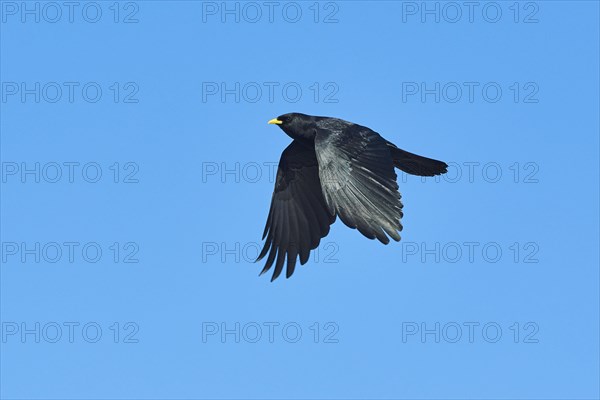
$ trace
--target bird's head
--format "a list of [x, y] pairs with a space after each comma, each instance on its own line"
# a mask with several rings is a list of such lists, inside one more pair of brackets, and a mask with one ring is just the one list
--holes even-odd
[[305, 114], [297, 113], [287, 113], [270, 120], [268, 123], [277, 125], [289, 136], [294, 139], [314, 139], [316, 132], [316, 121], [317, 117], [310, 116]]

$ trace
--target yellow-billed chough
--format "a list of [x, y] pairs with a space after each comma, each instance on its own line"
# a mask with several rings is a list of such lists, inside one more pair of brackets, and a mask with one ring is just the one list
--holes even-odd
[[369, 239], [376, 239], [385, 244], [389, 243], [388, 236], [396, 241], [400, 240], [402, 205], [394, 167], [417, 176], [434, 176], [447, 172], [447, 163], [416, 155], [400, 149], [369, 128], [336, 118], [311, 116], [299, 113], [288, 113], [267, 122], [278, 125], [293, 141], [282, 153], [279, 164], [270, 209], [263, 236], [266, 241], [257, 261], [269, 254], [261, 275], [275, 265], [271, 282], [279, 276], [287, 259], [286, 277], [291, 277], [299, 255], [301, 265], [307, 262], [310, 250], [315, 249], [326, 235], [337, 216], [350, 228], [355, 228]]

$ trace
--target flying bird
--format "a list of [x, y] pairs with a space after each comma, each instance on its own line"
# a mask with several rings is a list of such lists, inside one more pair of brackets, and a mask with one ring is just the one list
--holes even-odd
[[312, 116], [299, 113], [287, 113], [267, 122], [280, 127], [293, 141], [282, 153], [279, 163], [273, 195], [263, 237], [266, 241], [256, 261], [260, 261], [268, 254], [266, 263], [260, 274], [264, 274], [275, 264], [271, 282], [279, 276], [287, 259], [286, 278], [290, 277], [294, 272], [298, 257], [302, 265], [308, 261], [310, 251], [318, 246], [321, 239], [325, 237], [338, 216], [345, 225], [358, 231], [369, 239], [377, 239], [384, 244], [388, 244], [391, 238], [396, 241], [400, 240], [402, 209], [401, 197], [396, 180], [395, 167], [414, 176], [434, 176], [448, 172], [446, 163], [407, 152], [399, 148], [369, 128], [337, 118]]

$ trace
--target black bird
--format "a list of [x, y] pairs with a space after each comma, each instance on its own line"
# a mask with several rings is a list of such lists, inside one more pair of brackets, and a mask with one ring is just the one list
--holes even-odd
[[270, 209], [263, 236], [266, 241], [257, 261], [269, 254], [261, 275], [275, 265], [271, 281], [275, 280], [281, 273], [287, 257], [287, 279], [293, 274], [298, 256], [302, 265], [307, 262], [310, 250], [315, 249], [328, 233], [337, 216], [350, 228], [356, 229], [369, 239], [376, 239], [385, 244], [389, 243], [388, 236], [396, 241], [400, 240], [402, 205], [394, 167], [417, 176], [434, 176], [447, 172], [447, 163], [413, 154], [400, 149], [369, 128], [336, 118], [311, 116], [299, 113], [288, 113], [267, 122], [278, 125], [293, 141], [282, 153], [279, 164]]

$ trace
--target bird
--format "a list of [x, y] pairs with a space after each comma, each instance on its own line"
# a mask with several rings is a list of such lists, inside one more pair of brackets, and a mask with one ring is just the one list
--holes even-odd
[[448, 165], [444, 162], [414, 154], [401, 149], [368, 127], [336, 118], [313, 116], [295, 112], [281, 115], [267, 122], [277, 126], [293, 140], [289, 146], [282, 152], [278, 166], [270, 207], [262, 238], [265, 242], [256, 262], [268, 255], [265, 265], [259, 275], [266, 273], [274, 265], [271, 282], [278, 278], [286, 264], [286, 278], [290, 278], [294, 272], [298, 259], [303, 266], [308, 260], [310, 251], [317, 248], [322, 238], [326, 237], [337, 217], [347, 226], [357, 230], [366, 237], [388, 245], [390, 238], [400, 242], [401, 221], [403, 205], [397, 182], [396, 168], [409, 174], [430, 177], [446, 173]]

